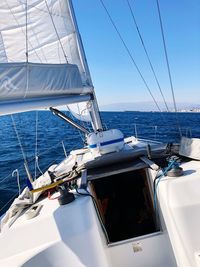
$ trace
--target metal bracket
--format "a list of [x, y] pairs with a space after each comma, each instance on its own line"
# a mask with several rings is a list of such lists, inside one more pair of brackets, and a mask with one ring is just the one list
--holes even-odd
[[151, 169], [156, 171], [159, 170], [159, 166], [149, 159], [144, 156], [140, 157], [140, 159], [145, 163], [150, 166]]
[[87, 169], [83, 169], [85, 170], [82, 170], [81, 181], [80, 189], [87, 189]]

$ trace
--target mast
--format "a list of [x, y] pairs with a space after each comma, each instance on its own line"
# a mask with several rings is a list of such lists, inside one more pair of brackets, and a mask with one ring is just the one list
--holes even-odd
[[94, 88], [91, 77], [88, 64], [87, 61], [83, 45], [80, 33], [79, 32], [77, 21], [75, 15], [74, 9], [73, 7], [72, 0], [68, 0], [69, 8], [69, 9], [71, 13], [72, 22], [73, 22], [76, 33], [77, 40], [80, 56], [87, 80], [87, 82], [86, 86], [90, 85], [93, 89], [92, 95], [91, 106], [91, 114], [92, 122], [95, 131], [100, 131], [103, 129], [101, 119], [98, 105], [96, 97], [94, 90]]

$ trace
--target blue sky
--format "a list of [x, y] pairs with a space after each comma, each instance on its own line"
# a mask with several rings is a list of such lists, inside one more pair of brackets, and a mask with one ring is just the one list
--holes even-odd
[[[73, 0], [74, 6], [88, 61], [93, 81], [98, 99], [100, 105], [121, 102], [150, 101], [152, 100], [116, 33], [99, 1], [100, 0]], [[199, 0], [160, 0], [160, 5], [171, 70], [175, 93], [177, 102], [189, 102], [200, 103], [200, 4]], [[160, 83], [166, 98], [170, 103], [172, 100], [163, 47], [156, 5], [156, 0], [128, 0], [132, 5], [139, 27]], [[161, 100], [160, 94], [147, 61], [134, 25], [126, 0], [104, 0], [104, 2], [133, 55], [133, 56], [146, 80], [154, 95], [157, 101]]]

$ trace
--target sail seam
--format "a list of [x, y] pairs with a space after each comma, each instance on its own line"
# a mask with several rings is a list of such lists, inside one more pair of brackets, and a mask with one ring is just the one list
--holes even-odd
[[28, 55], [29, 57], [28, 52], [28, 7], [27, 0], [26, 0], [25, 9], [26, 9], [25, 14], [26, 12], [26, 35], [25, 33], [26, 41], [26, 61], [28, 64], [28, 58], [29, 60]]
[[[25, 37], [25, 35], [26, 35], [23, 29], [22, 30], [22, 26], [21, 28], [20, 25], [17, 19], [16, 18], [16, 17], [13, 12], [9, 4], [8, 5], [8, 1], [6, 0], [7, 5], [13, 17], [17, 24], [21, 29], [21, 30]], [[35, 53], [41, 63], [42, 63], [42, 62], [39, 56], [35, 50]], [[31, 47], [32, 47], [33, 51], [34, 50], [33, 45], [32, 46], [31, 42], [29, 42]], [[11, 61], [13, 60], [8, 59]], [[6, 30], [8, 30], [7, 28]]]
[[[33, 5], [34, 4], [28, 4], [28, 8], [34, 8], [41, 12], [48, 14], [50, 13], [52, 16], [56, 16], [61, 18], [65, 18], [65, 16], [58, 14], [55, 13], [51, 11], [46, 11], [46, 10]], [[19, 3], [23, 4], [25, 3], [19, 0], [18, 1]], [[39, 4], [41, 4], [40, 2]]]
[[8, 58], [5, 47], [4, 43], [4, 39], [2, 33], [2, 31], [0, 31], [0, 37], [2, 41], [2, 43], [4, 50], [3, 55], [4, 53], [5, 61], [6, 59], [8, 63]]
[[56, 28], [56, 26], [54, 22], [53, 18], [48, 5], [47, 1], [45, 0], [45, 3], [49, 14], [51, 19], [52, 23], [53, 26], [59, 42], [62, 50], [63, 52], [63, 54], [67, 63], [68, 63], [67, 55], [66, 54], [63, 46], [59, 36], [58, 32]]

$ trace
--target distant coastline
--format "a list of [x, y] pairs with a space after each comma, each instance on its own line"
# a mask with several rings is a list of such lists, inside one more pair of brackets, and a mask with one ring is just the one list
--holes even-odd
[[[116, 103], [104, 105], [101, 105], [100, 108], [101, 111], [120, 112], [159, 112], [157, 108], [154, 103], [150, 101], [148, 102], [143, 101], [145, 102], [140, 102], [120, 103]], [[177, 106], [178, 112], [183, 113], [200, 113], [200, 104], [196, 103], [177, 103]], [[174, 106], [173, 103], [167, 103], [168, 109], [171, 112], [175, 112]], [[160, 103], [159, 101], [159, 107], [162, 112], [167, 112], [166, 108], [161, 101]]]
[[[152, 110], [147, 111], [135, 110], [129, 111], [123, 110], [125, 111], [117, 110], [100, 110], [100, 112], [117, 112], [115, 113], [119, 112], [132, 113], [136, 112], [134, 113], [138, 112], [136, 113], [140, 112], [138, 113], [160, 113], [160, 111], [153, 111], [155, 110], [151, 111]], [[178, 113], [200, 113], [200, 111], [186, 110], [178, 110]], [[170, 110], [172, 111], [168, 111], [171, 113], [175, 113], [175, 111], [174, 110]], [[167, 111], [162, 111], [163, 113], [167, 113], [169, 112]]]
[[198, 108], [196, 109], [184, 109], [178, 110], [178, 112], [189, 113], [200, 113], [200, 109]]

